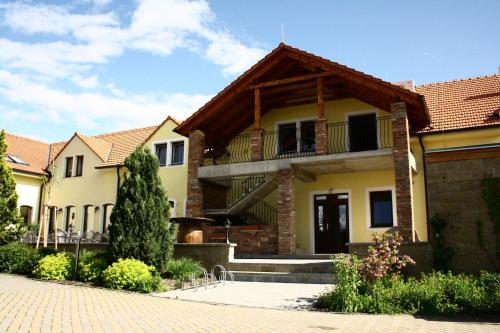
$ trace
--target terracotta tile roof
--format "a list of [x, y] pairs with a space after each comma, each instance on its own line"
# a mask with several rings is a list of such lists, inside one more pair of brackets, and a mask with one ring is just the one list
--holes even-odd
[[424, 95], [432, 120], [431, 124], [433, 126], [425, 129], [421, 132], [438, 132], [483, 127], [500, 126], [500, 75], [486, 76], [453, 81], [428, 84], [415, 87], [417, 92]]
[[[103, 134], [90, 137], [77, 133], [74, 134], [84, 141], [101, 159], [103, 163], [96, 167], [107, 167], [121, 165], [123, 164], [125, 159], [133, 150], [140, 145], [156, 130], [158, 126], [151, 126], [149, 127], [141, 128], [121, 131]], [[59, 142], [51, 144], [51, 162], [55, 159], [68, 143], [71, 139], [69, 141]]]
[[11, 155], [27, 163], [26, 164], [7, 162], [14, 170], [29, 172], [39, 174], [45, 174], [44, 169], [47, 164], [47, 160], [49, 147], [49, 144], [28, 138], [6, 133], [6, 139], [8, 147], [7, 150], [7, 155]]

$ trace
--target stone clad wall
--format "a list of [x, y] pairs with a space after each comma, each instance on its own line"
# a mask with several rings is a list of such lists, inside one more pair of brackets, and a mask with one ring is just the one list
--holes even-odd
[[[445, 237], [447, 244], [453, 248], [455, 255], [452, 261], [452, 267], [458, 271], [471, 272], [477, 272], [481, 269], [498, 270], [500, 263], [495, 254], [496, 249], [496, 239], [493, 222], [489, 219], [487, 207], [482, 198], [481, 189], [481, 180], [486, 176], [500, 177], [500, 157], [495, 158], [487, 158], [427, 163], [427, 174], [429, 205], [429, 218], [439, 213], [443, 215], [449, 214], [450, 225], [445, 229]], [[484, 250], [480, 247], [478, 239], [478, 220], [482, 221], [482, 236], [484, 240]]]

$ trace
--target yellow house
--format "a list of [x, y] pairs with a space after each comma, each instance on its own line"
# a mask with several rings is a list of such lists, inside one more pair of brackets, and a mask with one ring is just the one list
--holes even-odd
[[18, 205], [22, 216], [26, 225], [37, 223], [39, 219], [39, 214], [41, 203], [42, 188], [45, 175], [45, 169], [48, 159], [49, 144], [35, 140], [7, 133], [6, 132], [7, 152], [7, 163], [12, 169], [16, 184], [16, 189], [18, 196]]
[[[393, 84], [282, 43], [174, 130], [189, 138], [187, 216], [225, 217], [235, 222], [230, 236], [238, 245], [236, 252], [254, 254], [293, 254], [297, 253], [326, 254], [359, 250], [369, 243], [373, 233], [395, 230], [402, 235], [406, 244], [420, 246], [430, 257], [428, 219], [439, 211], [432, 206], [446, 202], [436, 203], [429, 193], [427, 169], [436, 170], [430, 161], [441, 153], [458, 148], [463, 151], [482, 150], [484, 158], [499, 157], [499, 76], [491, 76], [487, 85], [464, 79], [464, 85], [442, 84], [416, 87], [411, 80]], [[215, 240], [221, 229], [214, 227], [205, 229], [206, 237]], [[477, 109], [478, 100], [485, 107]]]
[[151, 149], [152, 153], [157, 155], [161, 165], [159, 173], [171, 204], [171, 216], [182, 215], [184, 211], [186, 192], [185, 184], [186, 180], [185, 153], [185, 138], [171, 131], [180, 124], [169, 116], [163, 123], [157, 126], [129, 130], [92, 136], [75, 133], [68, 141], [50, 144], [50, 160], [47, 170], [50, 174], [50, 180], [44, 188], [45, 213], [48, 218], [48, 233], [52, 234], [59, 230], [66, 233], [71, 232], [83, 234], [87, 238], [97, 238], [101, 235], [106, 235], [111, 212], [116, 200], [117, 191], [127, 172], [123, 161], [137, 146], [144, 145]]

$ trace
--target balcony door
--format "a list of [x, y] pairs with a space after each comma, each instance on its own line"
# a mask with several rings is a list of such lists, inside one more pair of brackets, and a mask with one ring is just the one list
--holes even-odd
[[349, 241], [349, 205], [347, 192], [337, 194], [314, 195], [314, 209], [315, 253], [319, 254], [324, 253], [328, 254], [333, 253], [348, 253], [348, 248], [347, 244]]
[[315, 121], [303, 121], [299, 122], [294, 122], [278, 125], [278, 155], [293, 155], [299, 153], [309, 153], [315, 151]]
[[349, 145], [349, 149], [351, 152], [355, 152], [371, 150], [376, 150], [378, 147], [378, 140], [377, 121], [375, 112], [370, 114], [354, 115], [349, 116], [348, 121]]

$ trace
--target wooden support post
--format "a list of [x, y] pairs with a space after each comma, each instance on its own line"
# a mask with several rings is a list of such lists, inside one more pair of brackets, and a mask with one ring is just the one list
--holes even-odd
[[323, 79], [322, 77], [318, 77], [320, 78], [317, 78], [317, 93], [318, 113], [318, 119], [323, 119], [325, 118], [324, 99]]
[[254, 98], [254, 129], [260, 129], [261, 127], [261, 99], [260, 90], [261, 89], [257, 88], [253, 90], [255, 95]]

